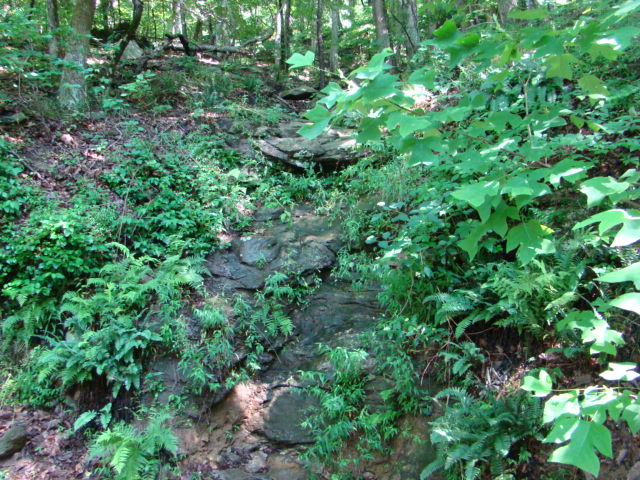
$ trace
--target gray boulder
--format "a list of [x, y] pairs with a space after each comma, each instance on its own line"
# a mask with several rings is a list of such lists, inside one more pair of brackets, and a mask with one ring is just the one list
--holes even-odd
[[28, 434], [24, 424], [19, 423], [11, 426], [0, 437], [0, 459], [5, 459], [20, 451], [24, 447], [28, 440]]

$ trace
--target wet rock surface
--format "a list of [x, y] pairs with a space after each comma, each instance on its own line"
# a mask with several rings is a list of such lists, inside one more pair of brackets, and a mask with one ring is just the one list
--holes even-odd
[[[207, 267], [211, 275], [206, 286], [212, 295], [223, 295], [226, 299], [238, 295], [250, 301], [253, 294], [264, 288], [266, 280], [276, 272], [286, 272], [292, 280], [319, 274], [324, 280], [309, 293], [302, 305], [291, 305], [288, 310], [294, 329], [291, 336], [267, 347], [261, 372], [249, 381], [208, 399], [204, 403], [209, 406], [198, 414], [198, 421], [189, 423], [179, 430], [185, 470], [211, 471], [210, 478], [231, 479], [300, 480], [310, 478], [311, 474], [299, 459], [304, 447], [314, 441], [314, 436], [300, 425], [311, 410], [318, 407], [318, 400], [306, 393], [300, 371], [309, 370], [325, 372], [330, 376], [332, 367], [324, 355], [320, 354], [317, 344], [321, 343], [332, 348], [341, 347], [370, 349], [368, 336], [382, 312], [377, 300], [379, 289], [372, 287], [356, 290], [350, 282], [333, 280], [327, 274], [336, 265], [337, 253], [343, 245], [341, 228], [308, 208], [298, 208], [292, 212], [291, 223], [283, 223], [279, 218], [282, 211], [278, 209], [264, 209], [256, 213], [253, 231], [233, 240], [226, 250], [215, 253], [208, 258]], [[413, 436], [401, 440], [393, 463], [378, 462], [371, 465], [368, 478], [416, 478], [426, 463], [422, 457], [430, 452]], [[382, 403], [380, 392], [391, 387], [387, 381], [374, 375], [375, 359], [365, 366], [370, 372], [366, 393], [373, 406]]]

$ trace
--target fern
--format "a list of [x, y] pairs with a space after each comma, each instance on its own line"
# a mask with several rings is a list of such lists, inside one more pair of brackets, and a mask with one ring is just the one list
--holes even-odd
[[172, 417], [167, 412], [153, 412], [144, 431], [138, 431], [132, 426], [121, 422], [102, 432], [93, 440], [90, 450], [90, 458], [100, 457], [107, 460], [116, 475], [116, 480], [139, 480], [143, 478], [155, 478], [162, 464], [159, 459], [164, 451], [175, 457], [177, 450], [177, 439], [168, 425]]
[[490, 396], [483, 398], [474, 398], [462, 388], [449, 388], [436, 395], [435, 400], [447, 398], [447, 404], [441, 417], [432, 422], [431, 440], [437, 451], [437, 458], [427, 466], [422, 473], [421, 478], [426, 478], [440, 469], [452, 473], [456, 472], [466, 480], [475, 480], [487, 469], [493, 477], [503, 473], [510, 456], [523, 454], [511, 451], [514, 445], [525, 437], [537, 435], [541, 412], [539, 403], [524, 396], [496, 399]]

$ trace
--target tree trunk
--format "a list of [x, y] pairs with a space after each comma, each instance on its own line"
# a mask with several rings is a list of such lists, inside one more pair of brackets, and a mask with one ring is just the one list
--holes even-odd
[[418, 18], [416, 0], [402, 0], [402, 11], [404, 19], [404, 28], [406, 37], [405, 46], [409, 57], [412, 57], [417, 52], [420, 41], [418, 26]]
[[132, 0], [133, 8], [133, 16], [125, 37], [121, 41], [118, 49], [114, 57], [111, 76], [114, 77], [116, 68], [129, 42], [134, 39], [142, 17], [144, 6], [141, 0]]
[[274, 63], [278, 69], [281, 69], [282, 61], [282, 41], [283, 19], [283, 4], [282, 0], [278, 0], [277, 5], [277, 9], [275, 21], [275, 35], [274, 40], [275, 44], [274, 55]]
[[284, 0], [284, 13], [282, 31], [282, 43], [281, 66], [281, 70], [286, 70], [286, 61], [290, 55], [290, 31], [291, 9], [292, 0]]
[[337, 0], [333, 0], [331, 6], [331, 39], [329, 59], [329, 66], [331, 73], [337, 73], [339, 67], [338, 48], [340, 24], [340, 6]]
[[49, 54], [55, 57], [59, 57], [61, 52], [60, 49], [60, 44], [57, 30], [59, 26], [58, 5], [57, 0], [47, 0], [46, 7], [47, 5], [47, 16], [49, 32], [51, 36], [48, 49], [49, 50]]
[[381, 50], [385, 48], [392, 48], [392, 47], [389, 29], [389, 25], [386, 7], [384, 0], [372, 0], [373, 6], [373, 12], [376, 34], [376, 41], [378, 49]]
[[323, 0], [317, 0], [316, 7], [317, 5], [316, 18], [316, 40], [317, 50], [316, 57], [318, 61], [319, 73], [319, 89], [323, 89], [326, 85], [325, 63], [324, 52], [324, 47], [322, 31], [323, 24], [322, 20], [323, 16]]
[[64, 58], [66, 65], [63, 70], [58, 98], [61, 106], [74, 110], [82, 108], [87, 104], [87, 94], [85, 82], [85, 73], [86, 61], [90, 48], [90, 35], [95, 9], [95, 0], [76, 0], [73, 10], [71, 24], [73, 32], [69, 40], [66, 54]]
[[196, 43], [200, 41], [202, 36], [203, 22], [201, 18], [198, 18], [194, 29], [193, 39]]

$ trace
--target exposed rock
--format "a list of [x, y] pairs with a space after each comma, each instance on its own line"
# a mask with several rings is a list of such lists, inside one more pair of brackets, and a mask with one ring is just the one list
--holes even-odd
[[280, 95], [282, 99], [289, 100], [305, 100], [310, 98], [319, 92], [315, 89], [308, 86], [299, 86], [283, 91]]
[[235, 251], [241, 262], [251, 266], [256, 266], [260, 264], [266, 264], [271, 262], [276, 259], [281, 249], [281, 245], [275, 237], [241, 237], [234, 242], [233, 246]]
[[256, 211], [254, 215], [254, 220], [258, 222], [266, 222], [275, 220], [279, 218], [284, 211], [284, 209], [277, 207], [265, 207]]
[[270, 440], [282, 444], [293, 445], [309, 443], [313, 442], [314, 438], [308, 430], [304, 429], [301, 425], [306, 416], [305, 413], [313, 406], [317, 406], [317, 401], [312, 397], [303, 393], [297, 389], [290, 389], [278, 389], [265, 414], [266, 419], [263, 431], [265, 436]]
[[355, 138], [343, 137], [334, 137], [326, 135], [312, 139], [308, 139], [300, 137], [280, 138], [274, 138], [259, 140], [258, 145], [264, 155], [299, 168], [307, 168], [313, 164], [319, 164], [334, 167], [342, 163], [347, 164], [351, 163], [361, 156], [354, 151], [356, 143]]
[[122, 55], [122, 60], [133, 60], [141, 58], [144, 54], [143, 50], [134, 39], [128, 42], [128, 43]]
[[24, 447], [27, 442], [29, 437], [25, 425], [21, 423], [17, 423], [8, 428], [0, 438], [0, 459], [5, 459], [20, 451]]

